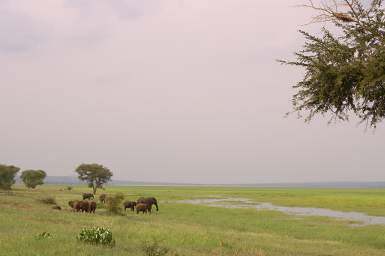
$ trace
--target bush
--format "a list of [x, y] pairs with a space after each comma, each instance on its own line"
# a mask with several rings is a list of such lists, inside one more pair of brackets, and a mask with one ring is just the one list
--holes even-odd
[[104, 204], [106, 201], [107, 195], [105, 194], [101, 194], [99, 197], [100, 202]]
[[113, 214], [121, 214], [122, 210], [121, 204], [124, 199], [124, 195], [120, 193], [119, 193], [112, 196], [107, 196], [106, 201], [106, 208], [108, 213]]
[[36, 236], [36, 239], [41, 240], [41, 239], [52, 238], [52, 235], [48, 232], [43, 232], [39, 234]]
[[68, 186], [67, 185], [66, 190], [70, 191], [74, 188], [72, 186]]
[[40, 202], [46, 204], [48, 204], [57, 205], [56, 200], [54, 197], [49, 196], [47, 197], [46, 197], [39, 199]]
[[112, 236], [112, 232], [107, 228], [99, 227], [95, 227], [91, 228], [83, 228], [80, 233], [77, 237], [78, 240], [84, 242], [98, 245], [113, 246], [115, 245], [115, 241]]
[[168, 254], [169, 250], [169, 248], [163, 246], [156, 240], [152, 240], [154, 241], [146, 241], [142, 247], [142, 249], [145, 255], [148, 256], [163, 256]]

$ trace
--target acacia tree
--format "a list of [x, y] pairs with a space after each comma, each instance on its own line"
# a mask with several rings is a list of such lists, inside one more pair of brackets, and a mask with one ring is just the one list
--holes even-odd
[[26, 187], [34, 189], [36, 186], [44, 184], [44, 180], [46, 177], [46, 173], [42, 170], [26, 170], [22, 172], [21, 176], [20, 176], [22, 180]]
[[10, 190], [12, 185], [15, 183], [15, 177], [20, 168], [12, 165], [6, 165], [0, 164], [0, 189], [6, 190]]
[[356, 115], [360, 120], [373, 127], [385, 118], [385, 17], [383, 0], [337, 0], [323, 1], [318, 5], [309, 0], [304, 6], [317, 11], [318, 15], [314, 17], [313, 22], [330, 22], [338, 29], [329, 30], [323, 27], [320, 36], [313, 35], [303, 31], [299, 31], [305, 38], [305, 42], [301, 50], [295, 53], [296, 59], [292, 61], [281, 61], [287, 64], [303, 67], [305, 71], [304, 78], [294, 86], [297, 92], [292, 99], [294, 111], [301, 115], [306, 112], [305, 121], [309, 121], [317, 114], [331, 114], [332, 119], [348, 120], [350, 114]]
[[83, 181], [87, 182], [88, 186], [93, 189], [93, 194], [96, 194], [97, 188], [103, 188], [103, 185], [110, 181], [113, 174], [108, 168], [103, 166], [103, 165], [98, 164], [94, 163], [92, 164], [82, 164], [77, 167], [75, 171], [78, 173], [78, 178], [82, 181]]

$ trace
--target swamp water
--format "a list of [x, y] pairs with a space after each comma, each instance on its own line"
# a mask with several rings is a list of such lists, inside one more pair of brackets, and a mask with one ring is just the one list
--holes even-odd
[[253, 202], [252, 200], [241, 198], [233, 198], [213, 199], [208, 198], [204, 199], [200, 199], [182, 200], [176, 202], [180, 203], [209, 206], [213, 207], [230, 208], [245, 208], [261, 210], [270, 210], [277, 211], [292, 215], [301, 216], [318, 216], [327, 217], [350, 221], [358, 222], [362, 225], [385, 225], [385, 217], [375, 216], [370, 216], [364, 213], [356, 212], [346, 212], [327, 209], [321, 208], [299, 207], [294, 207], [278, 206], [271, 203], [263, 203]]

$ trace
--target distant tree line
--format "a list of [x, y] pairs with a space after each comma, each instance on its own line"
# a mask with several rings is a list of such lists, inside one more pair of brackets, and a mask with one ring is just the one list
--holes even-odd
[[[12, 186], [16, 182], [15, 177], [16, 179], [16, 175], [20, 170], [20, 168], [13, 165], [10, 165], [0, 164], [0, 189], [5, 190], [10, 190]], [[36, 186], [44, 184], [44, 180], [46, 176], [46, 172], [42, 170], [34, 170], [30, 169], [22, 172], [20, 177], [26, 187], [34, 189]]]
[[[90, 164], [85, 164], [83, 163], [77, 167], [75, 171], [78, 175], [79, 180], [86, 182], [89, 187], [93, 189], [93, 194], [96, 194], [98, 188], [102, 188], [106, 183], [110, 181], [113, 174], [110, 169], [102, 165], [94, 163]], [[0, 189], [5, 190], [10, 190], [12, 186], [16, 181], [15, 179], [17, 174], [20, 170], [20, 168], [13, 165], [0, 164]], [[21, 179], [27, 188], [35, 189], [39, 185], [43, 185], [45, 179], [47, 175], [45, 171], [41, 170], [35, 170], [29, 169], [23, 171], [20, 176]]]

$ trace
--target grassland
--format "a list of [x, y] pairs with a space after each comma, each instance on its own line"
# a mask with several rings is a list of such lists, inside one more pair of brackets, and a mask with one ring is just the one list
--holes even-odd
[[[251, 209], [226, 209], [195, 205], [179, 204], [176, 200], [213, 197], [240, 197], [262, 202], [272, 202], [279, 205], [291, 206], [320, 207], [338, 210], [364, 212], [372, 215], [385, 216], [385, 189], [257, 189], [243, 188], [195, 187], [109, 187], [104, 193], [123, 192], [127, 199], [135, 199], [140, 196], [156, 196], [160, 201], [160, 210], [158, 214], [146, 215], [137, 215], [130, 212], [123, 216], [109, 216], [104, 209], [97, 209], [96, 215], [71, 212], [66, 204], [70, 200], [80, 198], [80, 194], [88, 190], [84, 187], [76, 187], [71, 191], [64, 190], [65, 186], [44, 186], [32, 191], [21, 187], [15, 187], [12, 194], [0, 193], [0, 255], [14, 256], [79, 255], [144, 255], [141, 248], [145, 241], [158, 240], [164, 246], [170, 248], [170, 255], [197, 255], [288, 256], [314, 255], [321, 256], [367, 256], [385, 256], [385, 226], [352, 226], [350, 222], [321, 217], [298, 217], [272, 211], [258, 211]], [[116, 246], [112, 248], [84, 244], [77, 241], [76, 236], [82, 227], [103, 226], [110, 227], [116, 240]], [[49, 206], [37, 200], [48, 195], [53, 196], [63, 208], [62, 212], [53, 210]], [[37, 234], [48, 231], [54, 237], [46, 239], [36, 239]]]

